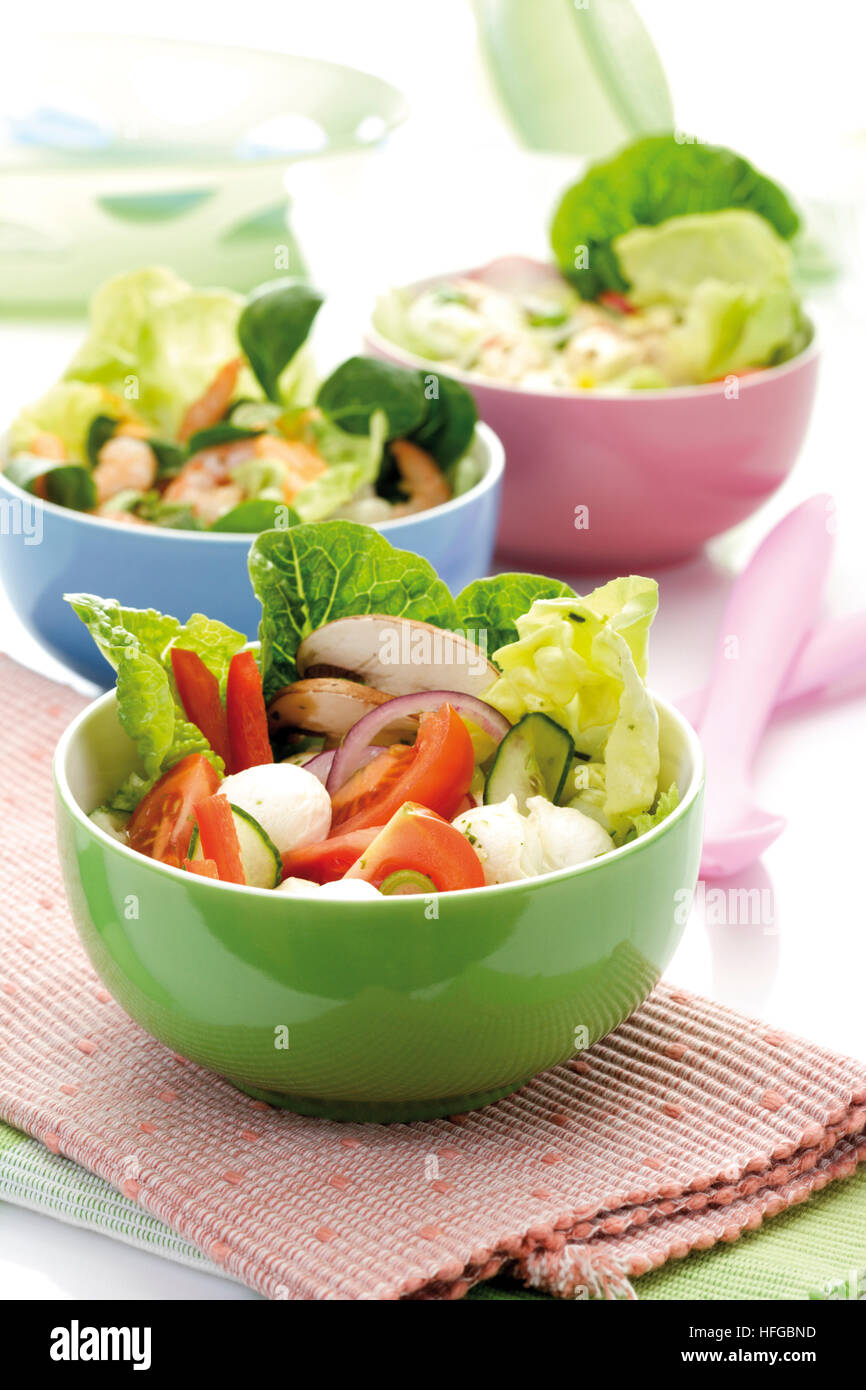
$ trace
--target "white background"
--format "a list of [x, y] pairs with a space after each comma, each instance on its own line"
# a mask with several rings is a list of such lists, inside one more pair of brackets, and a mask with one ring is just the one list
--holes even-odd
[[[814, 419], [801, 460], [788, 484], [750, 523], [714, 546], [710, 557], [660, 576], [662, 595], [652, 652], [651, 683], [674, 698], [706, 677], [730, 578], [775, 518], [813, 491], [831, 491], [838, 505], [839, 533], [825, 611], [838, 614], [866, 607], [866, 448], [864, 444], [864, 320], [866, 316], [866, 117], [862, 69], [866, 35], [866, 6], [840, 0], [733, 0], [714, 8], [687, 0], [648, 0], [639, 7], [658, 44], [674, 91], [678, 127], [738, 147], [793, 188], [834, 243], [846, 276], [813, 305], [823, 339], [822, 376]], [[369, 194], [337, 230], [346, 255], [328, 266], [332, 295], [321, 343], [323, 356], [352, 351], [375, 291], [392, 276], [423, 274], [506, 251], [544, 252], [544, 228], [552, 197], [572, 176], [571, 161], [529, 155], [516, 147], [491, 94], [475, 49], [471, 16], [464, 0], [285, 0], [220, 7], [151, 1], [147, 7], [90, 3], [74, 7], [77, 31], [137, 33], [275, 48], [343, 61], [381, 74], [409, 95], [412, 119], [370, 169]], [[756, 869], [733, 885], [763, 888], [772, 909], [763, 922], [713, 926], [694, 914], [668, 977], [849, 1053], [866, 1056], [866, 932], [862, 869], [866, 800], [866, 744], [862, 698], [773, 723], [754, 770], [760, 803], [789, 817], [787, 829]], [[250, 1297], [247, 1291], [30, 1213], [0, 1206], [0, 1298], [114, 1297], [143, 1298]], [[77, 326], [0, 322], [0, 403], [4, 420], [58, 375], [80, 330]], [[60, 675], [22, 631], [0, 596], [0, 647], [39, 668]], [[69, 29], [70, 7], [42, 1], [39, 28]], [[432, 214], [423, 193], [434, 175], [440, 194]], [[314, 228], [317, 208], [303, 214]]]

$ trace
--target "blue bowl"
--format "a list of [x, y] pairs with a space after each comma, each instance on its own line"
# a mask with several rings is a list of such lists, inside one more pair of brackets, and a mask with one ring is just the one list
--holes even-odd
[[[105, 688], [114, 683], [114, 673], [94, 645], [91, 636], [61, 596], [66, 592], [88, 592], [118, 599], [125, 606], [156, 609], [184, 620], [195, 611], [204, 613], [256, 638], [261, 610], [248, 579], [247, 556], [253, 537], [140, 527], [94, 517], [42, 501], [19, 489], [0, 473], [0, 579], [20, 620], [41, 645], [77, 674]], [[485, 470], [479, 482], [462, 496], [422, 514], [377, 526], [392, 545], [426, 557], [453, 592], [489, 572], [497, 526], [504, 455], [499, 439], [486, 425], [478, 425], [472, 453]]]

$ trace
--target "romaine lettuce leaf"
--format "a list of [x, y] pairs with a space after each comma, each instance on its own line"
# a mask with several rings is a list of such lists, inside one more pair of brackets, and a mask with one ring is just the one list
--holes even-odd
[[[649, 628], [657, 608], [657, 585], [651, 580], [635, 576], [610, 582], [584, 598], [538, 599], [524, 616], [515, 619], [519, 639], [492, 653], [503, 674], [484, 697], [514, 723], [527, 712], [542, 711], [569, 730], [583, 765], [576, 765], [574, 775], [586, 784], [573, 789], [578, 807], [592, 814], [591, 805], [606, 828], [624, 834], [638, 813], [649, 811], [656, 797], [659, 766], [658, 713], [644, 684]], [[592, 793], [584, 807], [580, 801], [581, 790]]]
[[527, 612], [536, 600], [574, 596], [574, 591], [565, 583], [537, 575], [521, 573], [505, 573], [475, 581], [464, 588], [455, 600], [459, 624], [469, 637], [479, 645], [484, 641], [489, 654], [518, 639], [516, 620]]
[[263, 609], [259, 634], [265, 699], [297, 678], [295, 652], [303, 637], [332, 619], [355, 614], [374, 613], [420, 619], [448, 629], [459, 625], [452, 595], [427, 561], [409, 551], [395, 550], [382, 535], [349, 520], [302, 524], [287, 530], [265, 532], [253, 542], [248, 560], [252, 585]]
[[202, 752], [219, 772], [225, 771], [220, 757], [212, 751], [203, 734], [186, 718], [175, 687], [169, 654], [173, 644], [196, 652], [224, 689], [231, 657], [248, 643], [246, 637], [216, 620], [195, 613], [185, 625], [172, 615], [123, 607], [115, 601], [84, 593], [64, 596], [90, 632], [99, 649], [117, 672], [117, 699], [120, 724], [137, 744], [144, 772], [132, 774], [109, 802], [108, 809], [130, 812], [163, 772], [192, 752]]

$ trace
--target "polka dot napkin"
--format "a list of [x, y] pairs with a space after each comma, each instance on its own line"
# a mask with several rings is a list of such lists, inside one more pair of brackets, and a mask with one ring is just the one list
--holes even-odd
[[57, 735], [82, 705], [80, 697], [2, 659], [0, 664], [0, 1118], [99, 1175], [229, 1273], [272, 1299], [454, 1298], [504, 1269], [536, 1288], [568, 1297], [630, 1297], [630, 1279], [670, 1260], [737, 1237], [854, 1169], [866, 1156], [866, 1067], [663, 984], [627, 1023], [580, 1057], [551, 1070], [497, 1105], [449, 1120], [390, 1126], [333, 1123], [271, 1109], [163, 1048], [127, 1018], [94, 976], [68, 917], [54, 851], [50, 762]]

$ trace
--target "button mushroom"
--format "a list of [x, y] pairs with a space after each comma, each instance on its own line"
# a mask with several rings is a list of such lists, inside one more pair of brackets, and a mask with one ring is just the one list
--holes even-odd
[[[300, 680], [276, 693], [268, 705], [269, 724], [272, 731], [289, 728], [324, 734], [339, 741], [362, 717], [392, 698], [389, 694], [347, 679], [327, 677]], [[403, 717], [394, 721], [382, 734], [380, 741], [389, 742], [416, 735], [417, 720]]]
[[305, 638], [298, 647], [296, 661], [301, 676], [327, 672], [338, 672], [380, 692], [395, 696], [442, 689], [482, 697], [499, 675], [480, 647], [462, 635], [417, 620], [371, 614], [340, 618], [324, 625]]

